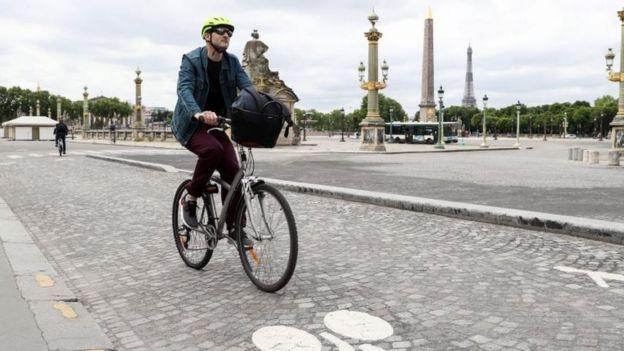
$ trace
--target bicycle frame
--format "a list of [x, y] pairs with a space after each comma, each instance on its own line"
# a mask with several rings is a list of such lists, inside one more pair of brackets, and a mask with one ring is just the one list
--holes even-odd
[[[211, 219], [219, 218], [215, 229], [218, 238], [224, 237], [223, 232], [228, 211], [231, 206], [237, 206], [232, 203], [237, 188], [241, 185], [241, 195], [245, 202], [249, 211], [251, 208], [252, 187], [256, 184], [264, 182], [257, 177], [250, 175], [246, 175], [247, 157], [247, 153], [243, 146], [238, 145], [238, 152], [241, 162], [241, 166], [239, 170], [236, 174], [231, 184], [216, 176], [212, 175], [211, 180], [219, 184], [222, 190], [227, 190], [228, 193], [224, 201], [223, 206], [219, 214], [216, 213], [216, 206], [213, 195], [205, 196], [209, 199], [210, 207], [213, 212], [206, 215]], [[250, 234], [259, 239], [268, 239], [266, 237], [259, 235], [254, 218], [251, 215], [249, 219], [251, 232]], [[203, 228], [205, 233], [208, 231]], [[270, 227], [265, 223], [268, 229]], [[263, 214], [264, 216], [264, 209], [262, 209]]]

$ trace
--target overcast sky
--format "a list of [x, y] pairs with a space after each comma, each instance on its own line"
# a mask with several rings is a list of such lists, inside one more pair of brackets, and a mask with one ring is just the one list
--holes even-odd
[[289, 0], [261, 1], [251, 0], [205, 1], [110, 0], [72, 1], [0, 0], [0, 86], [15, 86], [35, 90], [38, 82], [44, 90], [76, 100], [82, 99], [83, 86], [88, 86], [91, 96], [103, 95], [133, 102], [135, 70], [140, 67], [143, 80], [143, 103], [147, 106], [175, 107], [176, 84], [181, 55], [203, 44], [199, 34], [202, 22], [208, 16], [225, 15], [237, 26], [229, 51], [242, 58], [242, 50], [253, 29], [258, 29], [261, 38], [270, 48], [265, 54], [273, 71], [279, 71], [280, 77], [300, 97], [296, 107], [304, 109], [314, 108], [324, 112], [343, 107], [348, 111], [358, 107], [365, 92], [359, 88], [357, 67], [360, 61], [367, 63], [367, 41], [363, 34], [371, 27], [367, 17], [374, 8], [380, 19], [376, 26], [383, 35], [379, 44], [379, 59], [386, 59], [390, 67], [388, 87], [381, 92], [399, 101], [410, 116], [417, 112], [420, 101], [424, 19], [429, 6], [434, 19], [435, 90], [441, 85], [445, 88], [445, 106], [460, 105], [464, 88], [467, 45], [472, 45], [475, 95], [480, 106], [484, 93], [489, 97], [488, 107], [504, 107], [519, 101], [531, 106], [556, 102], [591, 101], [603, 95], [617, 96], [617, 85], [606, 79], [604, 55], [611, 46], [619, 63], [621, 29], [617, 11], [623, 7], [620, 0], [442, 0], [428, 2], [412, 0], [332, 0], [301, 1]]

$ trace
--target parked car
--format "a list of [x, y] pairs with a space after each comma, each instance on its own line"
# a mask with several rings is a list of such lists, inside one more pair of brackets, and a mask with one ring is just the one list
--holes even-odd
[[566, 139], [575, 139], [577, 138], [576, 134], [567, 134], [563, 137]]

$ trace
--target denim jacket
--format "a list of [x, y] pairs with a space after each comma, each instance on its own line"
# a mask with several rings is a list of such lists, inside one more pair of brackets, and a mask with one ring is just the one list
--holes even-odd
[[[177, 86], [177, 94], [178, 98], [175, 108], [171, 128], [176, 138], [182, 145], [186, 145], [195, 131], [200, 125], [199, 121], [193, 118], [195, 114], [202, 111], [209, 93], [209, 81], [207, 71], [208, 63], [207, 50], [205, 46], [193, 50], [182, 57]], [[253, 86], [236, 56], [226, 52], [221, 62], [221, 70], [220, 79], [221, 89], [228, 117], [231, 113], [231, 105], [237, 95], [237, 90]]]

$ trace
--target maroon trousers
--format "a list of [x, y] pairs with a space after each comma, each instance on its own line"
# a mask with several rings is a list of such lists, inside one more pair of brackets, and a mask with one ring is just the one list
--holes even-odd
[[[197, 197], [201, 197], [206, 185], [214, 171], [218, 170], [222, 179], [228, 183], [231, 183], [240, 167], [233, 145], [228, 136], [222, 130], [213, 130], [208, 132], [209, 127], [205, 125], [201, 125], [194, 133], [189, 141], [185, 146], [189, 150], [198, 156], [198, 158], [191, 182], [187, 185], [186, 189], [191, 196]], [[233, 227], [236, 213], [235, 214], [236, 205], [240, 198], [240, 190], [234, 196], [232, 200], [232, 205], [228, 211], [227, 215], [226, 222], [228, 228]], [[221, 194], [222, 202], [227, 195], [227, 191], [222, 189]]]

